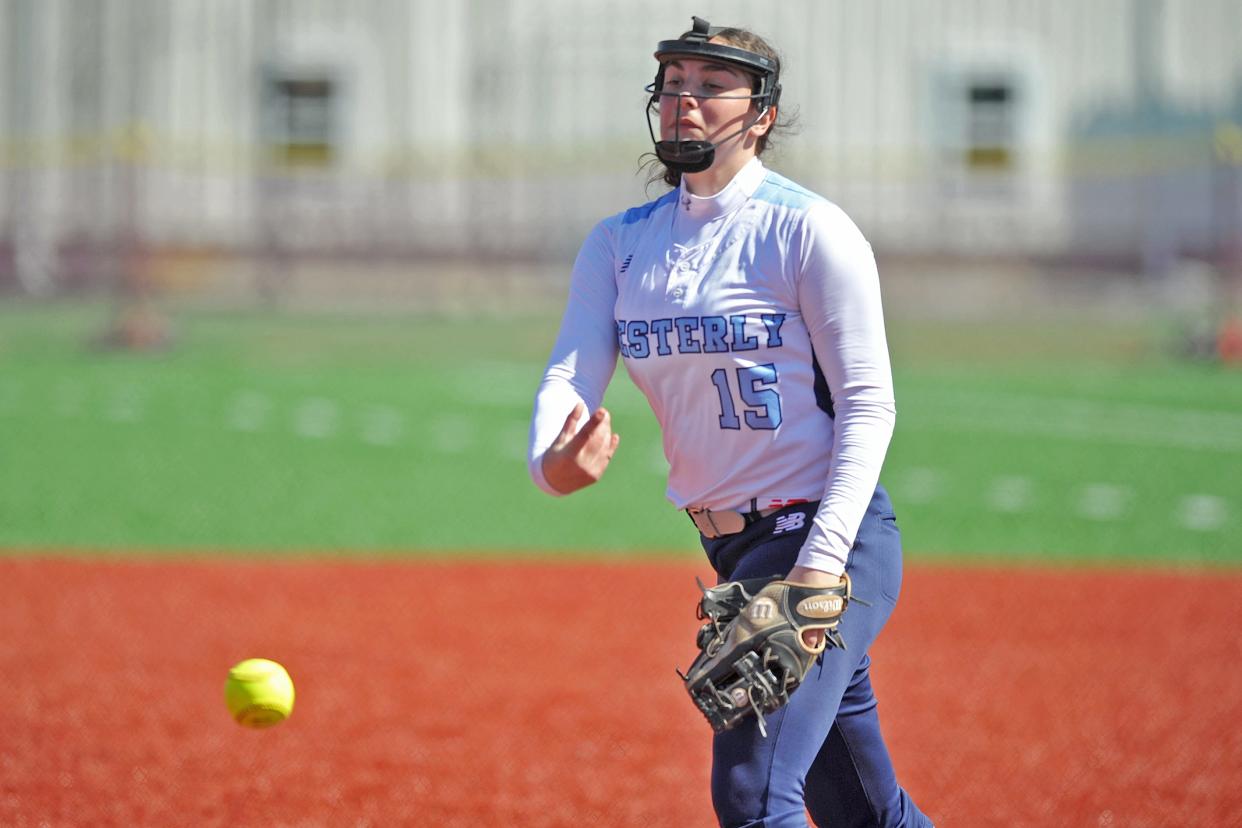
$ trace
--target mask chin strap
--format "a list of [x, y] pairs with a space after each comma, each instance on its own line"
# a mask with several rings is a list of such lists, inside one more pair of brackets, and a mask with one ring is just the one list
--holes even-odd
[[659, 141], [654, 144], [657, 157], [668, 168], [680, 173], [697, 173], [710, 168], [715, 159], [715, 146], [709, 141]]
[[[767, 106], [747, 123], [743, 124], [737, 131], [715, 143], [704, 140], [680, 140], [680, 118], [681, 96], [677, 94], [678, 102], [678, 115], [674, 128], [674, 136], [672, 140], [656, 140], [649, 116], [648, 119], [649, 134], [653, 142], [657, 158], [669, 169], [679, 173], [697, 173], [710, 168], [715, 158], [716, 147], [744, 133], [762, 118], [767, 111]], [[660, 93], [654, 93], [649, 106], [655, 106]], [[751, 95], [752, 99], [761, 96]]]

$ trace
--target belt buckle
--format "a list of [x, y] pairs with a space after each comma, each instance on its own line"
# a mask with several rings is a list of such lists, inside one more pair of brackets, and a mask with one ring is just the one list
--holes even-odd
[[[742, 531], [746, 526], [745, 518], [741, 513], [729, 511], [714, 511], [701, 507], [691, 507], [686, 510], [701, 533], [710, 540]], [[736, 524], [736, 526], [728, 525], [722, 527], [719, 523]]]
[[709, 539], [713, 539], [720, 536], [712, 519], [709, 510], [703, 507], [687, 507], [685, 511], [690, 517], [695, 526], [703, 535]]

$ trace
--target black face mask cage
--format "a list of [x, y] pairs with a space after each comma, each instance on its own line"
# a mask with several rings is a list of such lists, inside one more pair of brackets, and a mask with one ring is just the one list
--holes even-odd
[[654, 55], [660, 64], [655, 80], [643, 90], [650, 94], [646, 111], [648, 128], [658, 158], [666, 167], [677, 172], [699, 172], [710, 167], [714, 159], [715, 145], [708, 141], [682, 141], [677, 134], [669, 141], [657, 140], [651, 121], [651, 110], [657, 109], [661, 97], [681, 97], [681, 93], [663, 93], [664, 76], [668, 61], [681, 57], [715, 61], [735, 66], [758, 78], [758, 89], [748, 96], [712, 96], [721, 99], [749, 99], [757, 102], [758, 113], [735, 134], [721, 140], [728, 140], [748, 129], [770, 109], [778, 105], [781, 88], [779, 82], [779, 64], [766, 56], [730, 45], [707, 42], [723, 28], [713, 27], [705, 20], [694, 16], [692, 30], [682, 35], [680, 39], [661, 41]]

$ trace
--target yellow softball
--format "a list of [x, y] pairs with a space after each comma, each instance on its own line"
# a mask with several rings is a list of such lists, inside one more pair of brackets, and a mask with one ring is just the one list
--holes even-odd
[[253, 728], [265, 728], [282, 722], [291, 714], [294, 702], [294, 687], [288, 672], [281, 664], [268, 659], [253, 658], [242, 661], [231, 668], [225, 686], [225, 700], [230, 713], [240, 725]]

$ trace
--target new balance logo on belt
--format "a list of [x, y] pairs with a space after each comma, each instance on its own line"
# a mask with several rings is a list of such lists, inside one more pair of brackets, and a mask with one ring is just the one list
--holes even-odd
[[801, 512], [796, 512], [778, 517], [772, 534], [774, 535], [801, 529], [804, 525], [806, 515]]

